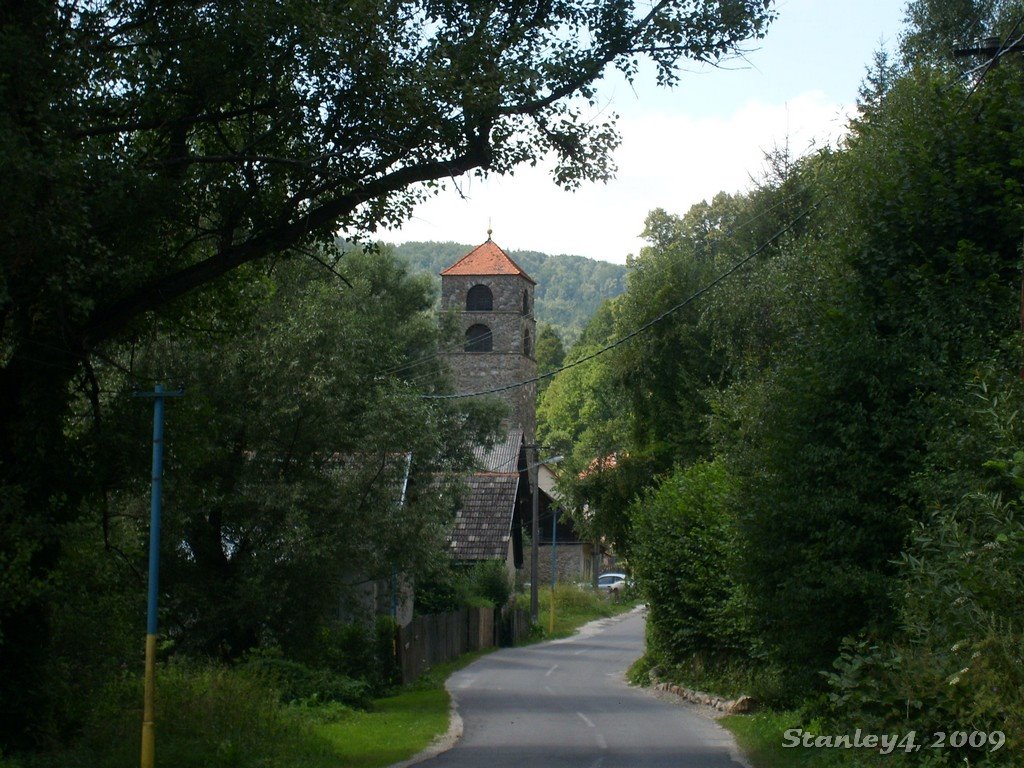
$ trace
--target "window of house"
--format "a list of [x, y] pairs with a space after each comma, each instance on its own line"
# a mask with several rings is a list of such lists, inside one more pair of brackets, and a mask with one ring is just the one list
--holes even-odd
[[531, 335], [529, 329], [524, 330], [523, 341], [523, 354], [527, 356], [531, 355]]
[[492, 351], [493, 334], [488, 326], [481, 324], [473, 324], [466, 332], [465, 352], [488, 352]]
[[528, 290], [524, 290], [522, 298], [522, 311], [524, 315], [529, 313], [529, 297]]
[[493, 296], [491, 290], [485, 285], [475, 285], [468, 290], [466, 301], [466, 311], [492, 311], [493, 307]]

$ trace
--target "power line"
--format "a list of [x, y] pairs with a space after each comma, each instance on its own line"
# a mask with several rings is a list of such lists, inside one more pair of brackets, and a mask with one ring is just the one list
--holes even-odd
[[596, 358], [622, 345], [661, 322], [671, 315], [692, 303], [736, 272], [761, 253], [776, 240], [790, 230], [822, 202], [818, 201], [808, 206], [795, 217], [749, 254], [738, 261], [725, 271], [685, 299], [624, 336], [585, 356], [551, 371], [525, 380], [502, 386], [476, 392], [438, 395], [421, 395], [424, 399], [441, 400], [452, 400], [500, 393], [528, 385], [551, 377]]
[[[722, 234], [722, 238], [730, 238], [742, 229], [748, 227], [783, 206], [800, 196], [799, 190], [784, 195], [776, 202], [748, 218], [738, 222], [733, 222]], [[450, 349], [435, 352], [413, 360], [376, 372], [375, 377], [394, 375], [424, 365], [453, 353], [461, 352], [457, 345]], [[653, 268], [651, 274], [667, 273], [675, 263], [665, 263]], [[413, 376], [406, 380], [412, 382], [427, 377], [433, 373]], [[493, 331], [480, 337], [484, 339], [493, 336]], [[531, 313], [528, 317], [539, 323], [535, 315]]]

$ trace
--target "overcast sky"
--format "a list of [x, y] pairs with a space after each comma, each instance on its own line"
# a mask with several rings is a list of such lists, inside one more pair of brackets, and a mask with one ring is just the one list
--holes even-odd
[[835, 141], [841, 134], [874, 50], [894, 47], [902, 24], [904, 0], [777, 0], [778, 19], [744, 59], [729, 62], [723, 67], [687, 72], [674, 90], [656, 88], [651, 77], [637, 79], [635, 89], [613, 76], [601, 87], [602, 104], [618, 114], [622, 144], [615, 154], [618, 176], [607, 184], [590, 184], [571, 194], [556, 187], [543, 168], [524, 168], [511, 177], [459, 180], [465, 200], [453, 188], [420, 205], [409, 222], [399, 230], [379, 233], [386, 241], [435, 240], [476, 244], [485, 240], [489, 219], [495, 241], [504, 248], [575, 254], [620, 263], [644, 244], [639, 237], [647, 212], [659, 207], [681, 215], [693, 204], [722, 191], [744, 191], [763, 168], [763, 152], [788, 143], [792, 153], [804, 154], [813, 142]]

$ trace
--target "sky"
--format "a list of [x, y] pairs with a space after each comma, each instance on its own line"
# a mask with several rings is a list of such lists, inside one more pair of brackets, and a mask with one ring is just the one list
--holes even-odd
[[902, 25], [904, 0], [776, 0], [777, 17], [763, 40], [750, 43], [744, 56], [717, 67], [689, 68], [674, 89], [657, 88], [652, 75], [642, 73], [633, 86], [612, 74], [599, 88], [602, 109], [617, 113], [622, 143], [613, 156], [619, 172], [611, 182], [586, 184], [573, 193], [559, 189], [542, 166], [517, 170], [514, 176], [458, 179], [462, 197], [451, 185], [438, 196], [421, 203], [401, 229], [377, 233], [383, 240], [396, 243], [415, 240], [452, 241], [475, 245], [485, 240], [489, 224], [495, 241], [507, 250], [535, 250], [552, 254], [569, 253], [621, 264], [645, 244], [640, 236], [647, 213], [657, 207], [681, 215], [692, 205], [720, 192], [744, 192], [764, 170], [764, 152], [788, 145], [790, 152], [798, 156], [823, 143], [837, 141], [855, 104], [858, 89], [876, 50], [895, 47]]

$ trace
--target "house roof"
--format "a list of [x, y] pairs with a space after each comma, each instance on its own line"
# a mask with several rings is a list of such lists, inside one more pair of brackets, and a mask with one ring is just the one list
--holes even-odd
[[450, 551], [456, 560], [467, 560], [502, 559], [506, 557], [514, 516], [514, 509], [519, 481], [518, 474], [476, 474], [469, 479], [469, 492], [458, 513], [449, 540]]
[[482, 446], [475, 447], [474, 452], [476, 464], [480, 471], [487, 473], [502, 473], [517, 474], [519, 470], [519, 458], [521, 449], [523, 445], [523, 430], [513, 429], [508, 432], [504, 438], [489, 449]]
[[503, 559], [507, 554], [509, 540], [515, 520], [515, 507], [520, 481], [520, 455], [525, 437], [521, 428], [508, 431], [503, 439], [491, 447], [477, 446], [474, 450], [478, 471], [468, 479], [468, 492], [456, 516], [449, 543], [452, 554], [456, 560]]
[[511, 258], [508, 254], [489, 238], [484, 243], [476, 247], [454, 264], [441, 272], [441, 276], [478, 276], [511, 275], [520, 276], [532, 283], [537, 284]]

